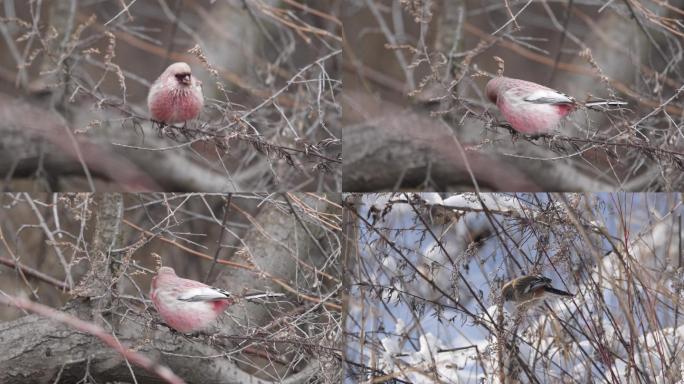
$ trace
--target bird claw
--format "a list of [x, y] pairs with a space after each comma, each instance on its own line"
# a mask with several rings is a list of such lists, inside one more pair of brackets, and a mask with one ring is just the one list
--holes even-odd
[[183, 334], [176, 330], [171, 327], [166, 323], [160, 320], [156, 319], [152, 319], [150, 323], [151, 329], [152, 327], [156, 328], [158, 326], [163, 326], [167, 328], [168, 328], [169, 332], [174, 335], [181, 335]]
[[152, 120], [152, 124], [153, 128], [157, 130], [158, 134], [159, 138], [160, 137], [164, 136], [166, 129], [168, 125], [164, 122], [155, 120]]

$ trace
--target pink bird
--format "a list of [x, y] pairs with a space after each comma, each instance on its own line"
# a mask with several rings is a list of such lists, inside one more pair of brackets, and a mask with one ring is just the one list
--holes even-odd
[[169, 267], [161, 267], [156, 275], [152, 280], [150, 295], [154, 306], [166, 324], [177, 331], [184, 333], [191, 333], [208, 329], [222, 312], [240, 299], [251, 300], [266, 297], [279, 297], [285, 295], [280, 293], [263, 293], [241, 296], [236, 296], [224, 290], [206, 285], [197, 281], [178, 277], [173, 269]]
[[524, 134], [536, 134], [552, 132], [563, 118], [578, 108], [583, 106], [589, 108], [600, 105], [618, 106], [627, 104], [626, 102], [614, 101], [589, 101], [585, 103], [580, 103], [573, 98], [553, 89], [532, 82], [500, 76], [497, 76], [489, 81], [486, 86], [485, 91], [487, 98], [496, 105], [510, 125], [517, 131]]
[[152, 85], [149, 92], [147, 100], [148, 106], [152, 119], [158, 122], [169, 124], [185, 122], [194, 119], [198, 116], [202, 109], [204, 101], [201, 88], [201, 82], [192, 76], [190, 66], [184, 62], [178, 62], [169, 66]]

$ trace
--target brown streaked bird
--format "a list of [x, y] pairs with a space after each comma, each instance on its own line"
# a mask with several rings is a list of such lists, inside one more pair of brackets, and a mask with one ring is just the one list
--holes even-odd
[[512, 280], [505, 284], [502, 289], [502, 296], [505, 301], [512, 301], [520, 303], [543, 299], [549, 293], [562, 296], [570, 297], [574, 297], [575, 295], [565, 291], [555, 288], [551, 284], [552, 280], [542, 275], [526, 275]]

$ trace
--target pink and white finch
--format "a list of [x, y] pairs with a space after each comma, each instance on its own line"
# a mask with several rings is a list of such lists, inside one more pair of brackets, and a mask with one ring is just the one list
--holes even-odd
[[201, 88], [201, 82], [192, 75], [190, 66], [184, 62], [178, 62], [170, 65], [155, 81], [150, 88], [147, 100], [148, 107], [152, 119], [159, 122], [170, 124], [185, 122], [194, 119], [198, 116], [202, 109], [204, 101]]
[[534, 134], [547, 133], [553, 131], [564, 117], [580, 107], [591, 107], [599, 105], [611, 105], [615, 106], [628, 104], [620, 101], [591, 101], [584, 103], [580, 103], [573, 98], [553, 89], [532, 82], [501, 76], [497, 76], [489, 81], [486, 86], [485, 91], [487, 98], [496, 105], [504, 117], [515, 130], [524, 134]]
[[209, 286], [198, 281], [178, 277], [173, 269], [169, 267], [161, 267], [156, 276], [152, 279], [151, 290], [151, 296], [153, 304], [161, 317], [168, 326], [182, 333], [192, 333], [210, 328], [220, 314], [239, 299], [250, 300], [266, 297], [277, 297], [285, 295], [278, 293], [263, 293], [241, 296], [236, 296], [222, 289]]

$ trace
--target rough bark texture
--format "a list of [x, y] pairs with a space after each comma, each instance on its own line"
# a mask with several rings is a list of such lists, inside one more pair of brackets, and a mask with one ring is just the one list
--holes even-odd
[[110, 293], [110, 285], [112, 280], [111, 259], [111, 250], [118, 248], [120, 239], [120, 228], [123, 211], [123, 197], [119, 194], [99, 194], [94, 196], [92, 201], [95, 214], [95, 235], [89, 257], [90, 268], [88, 273], [80, 284], [84, 291], [78, 293], [79, 296], [100, 299], [105, 298], [103, 305], [108, 305]]
[[[52, 383], [59, 376], [62, 382], [74, 382], [84, 377], [87, 371], [101, 382], [119, 381], [133, 382], [131, 372], [117, 353], [106, 347], [96, 338], [73, 330], [61, 323], [34, 315], [30, 315], [11, 322], [0, 323], [0, 350], [5, 351], [0, 358], [0, 382], [7, 384], [34, 383]], [[204, 344], [203, 340], [191, 341], [183, 336], [169, 332], [166, 327], [158, 326], [149, 327], [149, 319], [128, 313], [125, 319], [117, 314], [110, 314], [109, 320], [114, 324], [117, 338], [125, 345], [149, 356], [156, 356], [160, 364], [166, 365], [188, 382], [201, 383], [267, 383], [239, 370], [234, 363], [224, 358], [201, 358], [220, 355], [222, 351]], [[138, 382], [153, 383], [161, 382], [155, 375], [135, 367], [131, 367]], [[78, 312], [80, 317], [87, 314], [79, 308], [86, 306], [84, 301], [71, 306], [70, 312]]]

